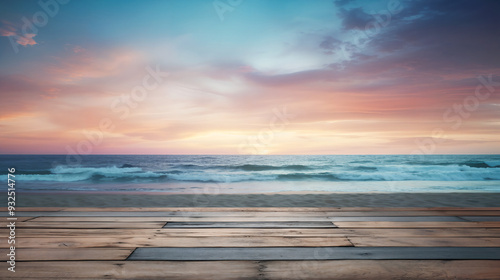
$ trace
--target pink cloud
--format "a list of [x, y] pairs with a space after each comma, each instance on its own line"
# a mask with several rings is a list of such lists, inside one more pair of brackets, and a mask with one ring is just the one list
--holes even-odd
[[85, 51], [85, 49], [79, 46], [75, 46], [73, 49], [73, 52], [76, 53], [80, 53]]
[[20, 32], [18, 28], [16, 28], [14, 24], [11, 23], [6, 21], [2, 21], [2, 25], [0, 28], [0, 36], [8, 37], [12, 37], [13, 40], [18, 44], [24, 46], [32, 45], [36, 45], [37, 43], [33, 38], [37, 35], [33, 33], [26, 33]]
[[65, 47], [65, 49], [70, 51], [76, 54], [86, 52], [87, 50], [83, 47], [76, 45], [70, 44], [66, 44]]
[[26, 34], [23, 36], [18, 36], [20, 35], [15, 36], [16, 42], [21, 45], [25, 46], [30, 45], [35, 45], [38, 43], [32, 38], [37, 35], [35, 34]]
[[15, 36], [16, 34], [16, 33], [10, 30], [2, 29], [0, 29], [0, 36], [6, 36], [4, 37], [11, 36]]
[[141, 54], [130, 50], [118, 49], [108, 50], [104, 52], [95, 52], [79, 46], [71, 46], [70, 50], [73, 54], [55, 58], [54, 63], [45, 67], [47, 74], [51, 76], [53, 81], [68, 82], [75, 82], [84, 79], [89, 79], [110, 78], [116, 76], [120, 76], [125, 73], [139, 69], [143, 72], [144, 62]]

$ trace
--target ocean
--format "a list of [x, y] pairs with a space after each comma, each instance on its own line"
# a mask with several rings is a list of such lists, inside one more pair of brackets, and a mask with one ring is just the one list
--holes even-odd
[[194, 194], [199, 193], [212, 194], [305, 192], [500, 192], [500, 155], [430, 155], [426, 156], [396, 155], [267, 155], [263, 156], [243, 155], [98, 155], [78, 156], [56, 155], [0, 155], [0, 174], [6, 175], [9, 168], [15, 168], [17, 192], [47, 192], [76, 191], [99, 192], [153, 192]]

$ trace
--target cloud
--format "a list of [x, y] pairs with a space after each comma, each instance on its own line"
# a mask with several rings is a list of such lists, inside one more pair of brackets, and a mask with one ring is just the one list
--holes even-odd
[[[486, 100], [481, 100], [479, 106], [458, 130], [450, 130], [452, 123], [443, 121], [443, 113], [473, 94], [478, 83], [477, 76], [499, 73], [500, 25], [495, 13], [500, 7], [493, 1], [403, 1], [404, 9], [391, 16], [390, 22], [369, 36], [364, 31], [366, 24], [376, 19], [369, 10], [373, 5], [365, 5], [360, 1], [339, 0], [334, 2], [340, 17], [333, 19], [331, 10], [328, 19], [315, 18], [314, 24], [292, 25], [284, 32], [274, 31], [272, 39], [255, 36], [255, 42], [243, 44], [232, 53], [212, 49], [205, 39], [195, 34], [185, 35], [193, 40], [178, 42], [168, 34], [140, 44], [127, 37], [116, 41], [90, 42], [62, 40], [70, 37], [59, 36], [63, 45], [47, 53], [44, 59], [22, 56], [28, 65], [21, 76], [6, 68], [0, 75], [0, 92], [4, 102], [0, 104], [0, 118], [8, 120], [7, 124], [2, 123], [4, 130], [14, 136], [21, 128], [34, 133], [18, 135], [39, 136], [56, 130], [59, 143], [80, 139], [83, 130], [95, 130], [101, 118], [110, 117], [115, 121], [116, 128], [103, 145], [102, 151], [127, 151], [127, 146], [155, 153], [168, 146], [168, 151], [205, 152], [217, 145], [217, 151], [234, 153], [242, 135], [257, 136], [260, 130], [268, 128], [273, 108], [286, 106], [291, 114], [297, 115], [284, 134], [288, 144], [273, 150], [285, 153], [299, 148], [302, 153], [351, 149], [345, 152], [396, 152], [409, 153], [415, 146], [415, 138], [430, 136], [434, 128], [442, 128], [448, 131], [449, 146], [478, 148], [482, 143], [490, 148], [497, 144], [490, 141], [499, 130], [499, 88]], [[168, 80], [131, 111], [130, 116], [123, 121], [110, 107], [112, 101], [130, 93], [131, 89], [140, 83], [146, 73], [144, 66], [162, 63], [162, 70], [171, 73]], [[18, 30], [5, 23], [0, 31], [1, 36], [17, 36]], [[231, 41], [236, 47], [240, 38], [220, 36], [221, 46]], [[25, 127], [17, 124], [24, 119], [32, 119]], [[216, 32], [206, 34], [225, 34], [225, 26]], [[281, 20], [282, 16], [274, 17], [271, 26]], [[26, 45], [35, 37], [24, 37]], [[494, 74], [493, 81], [500, 81], [500, 77]]]
[[410, 137], [404, 138], [394, 138], [390, 140], [388, 144], [393, 145], [399, 145], [408, 146], [415, 145], [416, 148], [418, 148], [418, 143], [428, 143], [430, 142], [435, 143], [436, 146], [443, 145], [450, 146], [448, 145], [462, 146], [464, 145], [481, 144], [498, 143], [500, 140], [465, 140], [442, 137], [438, 138], [434, 137]]
[[334, 52], [335, 51], [340, 49], [342, 45], [342, 41], [338, 40], [340, 39], [333, 38], [332, 36], [328, 36], [320, 43], [319, 47], [325, 50], [325, 53], [330, 54]]
[[416, 1], [406, 2], [404, 7], [400, 13], [393, 15], [391, 20], [386, 27], [381, 27], [379, 33], [369, 39], [367, 48], [371, 52], [388, 54], [391, 58], [383, 58], [389, 63], [408, 67], [414, 71], [451, 72], [476, 71], [484, 69], [498, 69], [500, 65], [500, 56], [497, 51], [500, 47], [500, 37], [498, 33], [500, 25], [496, 11], [500, 10], [500, 1], [424, 1]]
[[338, 7], [342, 7], [354, 1], [352, 0], [334, 0], [333, 3]]
[[5, 29], [6, 28], [0, 28], [0, 36], [16, 36], [16, 33], [14, 31]]
[[[375, 19], [361, 7], [341, 10], [342, 28], [348, 28], [343, 34], [352, 34], [361, 38], [347, 50], [350, 54], [349, 59], [313, 69], [283, 74], [265, 73], [254, 71], [244, 76], [254, 83], [266, 86], [278, 86], [295, 85], [308, 88], [313, 84], [327, 84], [331, 91], [354, 92], [370, 92], [377, 93], [374, 89], [389, 91], [395, 94], [409, 93], [427, 96], [434, 93], [434, 98], [450, 101], [453, 96], [472, 92], [477, 83], [475, 77], [500, 71], [500, 38], [497, 34], [500, 26], [496, 13], [500, 8], [500, 1], [421, 1], [404, 2], [401, 12], [392, 15], [389, 24], [381, 27], [379, 32], [370, 38], [359, 29]], [[319, 54], [345, 47], [345, 43], [328, 31], [318, 45], [316, 50]]]
[[84, 52], [88, 51], [84, 48], [84, 47], [76, 45], [68, 44], [65, 45], [66, 49], [68, 49], [72, 52], [76, 54]]
[[341, 17], [342, 21], [342, 25], [344, 30], [349, 30], [356, 29], [360, 30], [364, 29], [367, 23], [373, 20], [373, 16], [367, 13], [361, 8], [357, 7], [358, 8], [353, 8], [349, 9], [341, 8], [339, 12], [339, 16]]
[[28, 33], [28, 34], [19, 35], [15, 36], [14, 37], [17, 43], [23, 46], [34, 45], [35, 45], [38, 43], [32, 38], [36, 36], [36, 34], [32, 34]]
[[264, 85], [271, 86], [283, 85], [300, 84], [304, 85], [306, 83], [314, 81], [322, 81], [327, 80], [335, 77], [331, 74], [335, 71], [331, 70], [319, 69], [314, 69], [316, 70], [311, 70], [295, 72], [291, 73], [274, 75], [270, 74], [266, 74], [258, 72], [252, 72], [245, 75], [248, 80]]
[[0, 27], [0, 36], [9, 37], [10, 37], [18, 44], [24, 46], [35, 45], [38, 43], [33, 38], [37, 35], [33, 33], [25, 33], [20, 31], [19, 28], [15, 27], [15, 25], [7, 21], [4, 20], [0, 22], [3, 24]]

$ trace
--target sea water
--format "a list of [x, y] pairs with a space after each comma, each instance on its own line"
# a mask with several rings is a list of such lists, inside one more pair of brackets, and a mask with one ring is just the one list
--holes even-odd
[[83, 191], [130, 192], [203, 193], [209, 194], [236, 193], [313, 192], [500, 192], [500, 155], [343, 155], [268, 155], [264, 156], [242, 155], [91, 155], [85, 156], [51, 155], [0, 155], [0, 174], [7, 174], [7, 168], [16, 168], [16, 183], [19, 191]]

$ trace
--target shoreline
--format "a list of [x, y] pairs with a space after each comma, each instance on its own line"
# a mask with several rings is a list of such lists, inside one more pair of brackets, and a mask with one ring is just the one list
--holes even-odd
[[[71, 192], [17, 192], [16, 206], [21, 207], [499, 207], [500, 193], [469, 192], [439, 193], [350, 193], [306, 192], [268, 193], [250, 194], [199, 194], [143, 193], [122, 193], [86, 192], [75, 191]], [[6, 193], [0, 195], [0, 199], [6, 201]]]

